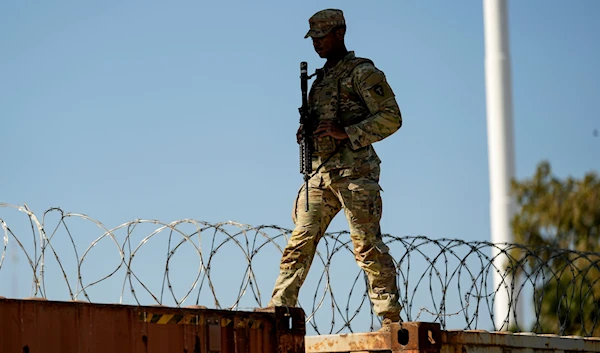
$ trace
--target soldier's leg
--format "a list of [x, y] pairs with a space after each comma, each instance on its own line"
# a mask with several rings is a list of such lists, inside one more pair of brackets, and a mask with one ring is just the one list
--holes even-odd
[[380, 229], [380, 222], [382, 211], [381, 189], [377, 181], [366, 178], [346, 180], [338, 189], [342, 197], [346, 217], [348, 221], [356, 260], [358, 264], [367, 274], [369, 284], [368, 291], [376, 315], [396, 314], [400, 312], [399, 294], [396, 279], [396, 268], [392, 257], [389, 253], [389, 249], [382, 240]]
[[293, 216], [295, 227], [281, 257], [280, 272], [275, 284], [271, 299], [267, 306], [296, 306], [298, 299], [298, 294], [311, 266], [318, 243], [333, 218], [341, 209], [341, 204], [331, 190], [317, 187], [309, 186], [309, 212], [305, 211], [306, 198], [303, 186], [294, 205]]

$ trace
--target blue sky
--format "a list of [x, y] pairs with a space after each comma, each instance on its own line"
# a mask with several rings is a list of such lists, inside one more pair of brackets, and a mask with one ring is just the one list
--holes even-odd
[[[175, 1], [82, 2], [61, 0], [50, 2], [3, 1], [0, 5], [0, 149], [1, 153], [0, 202], [20, 205], [26, 202], [37, 215], [52, 207], [88, 215], [111, 227], [139, 218], [168, 222], [186, 218], [214, 223], [230, 220], [253, 225], [272, 224], [292, 229], [291, 206], [302, 180], [298, 165], [298, 146], [295, 141], [300, 100], [299, 63], [307, 60], [310, 71], [324, 64], [304, 37], [310, 16], [323, 7], [343, 8], [348, 25], [347, 47], [358, 55], [371, 58], [386, 74], [403, 113], [404, 125], [395, 135], [375, 145], [382, 162], [383, 212], [382, 231], [395, 235], [425, 235], [432, 238], [489, 239], [489, 202], [482, 1], [457, 2], [375, 1], [315, 1], [293, 2], [271, 1]], [[509, 16], [517, 177], [529, 177], [541, 160], [549, 160], [557, 176], [578, 176], [600, 167], [600, 137], [594, 137], [593, 131], [600, 128], [600, 39], [600, 2], [593, 0], [567, 1], [509, 1]], [[332, 222], [331, 231], [348, 229], [342, 213]], [[8, 219], [7, 209], [0, 209], [0, 218]]]

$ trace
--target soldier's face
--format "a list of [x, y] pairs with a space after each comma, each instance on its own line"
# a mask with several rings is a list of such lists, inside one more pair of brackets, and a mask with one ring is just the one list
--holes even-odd
[[343, 46], [343, 42], [341, 39], [338, 31], [331, 31], [326, 35], [322, 37], [318, 38], [312, 38], [313, 42], [313, 46], [316, 53], [322, 58], [327, 58], [329, 57]]

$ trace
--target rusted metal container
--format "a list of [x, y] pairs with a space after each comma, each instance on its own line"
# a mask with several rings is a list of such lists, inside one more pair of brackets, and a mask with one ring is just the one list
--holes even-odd
[[399, 352], [416, 353], [420, 352], [425, 353], [439, 353], [442, 347], [442, 343], [440, 325], [436, 323], [414, 322], [408, 322], [400, 324], [390, 324], [385, 331], [334, 335], [306, 336], [306, 353], [360, 352], [390, 352], [394, 353]]
[[435, 323], [412, 322], [391, 325], [387, 331], [333, 335], [307, 336], [305, 340], [306, 353], [376, 353], [409, 353], [487, 353], [491, 352], [530, 353], [534, 352], [555, 353], [600, 353], [600, 337], [562, 336], [524, 332], [520, 333], [500, 332], [490, 332], [483, 330], [440, 330], [440, 325]]
[[444, 351], [453, 352], [482, 353], [493, 352], [528, 353], [534, 352], [553, 353], [596, 353], [600, 352], [600, 337], [562, 336], [551, 334], [537, 334], [530, 332], [521, 332], [517, 333], [505, 332], [490, 332], [483, 330], [449, 330], [442, 332], [443, 347], [448, 347]]
[[107, 353], [153, 353], [177, 352], [182, 353], [224, 353], [233, 352], [262, 353], [279, 352], [304, 353], [305, 315], [301, 308], [275, 308], [257, 311], [233, 311], [208, 309], [199, 307], [173, 308], [158, 306], [133, 306], [106, 304], [94, 304], [82, 302], [61, 302], [42, 300], [20, 300], [0, 298], [0, 353]]

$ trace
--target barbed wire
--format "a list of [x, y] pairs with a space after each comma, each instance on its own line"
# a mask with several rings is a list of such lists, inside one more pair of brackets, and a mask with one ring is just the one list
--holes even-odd
[[[186, 219], [166, 223], [156, 220], [137, 219], [112, 228], [84, 214], [63, 212], [59, 207], [45, 210], [40, 220], [28, 207], [0, 203], [0, 210], [16, 210], [27, 216], [27, 223], [8, 224], [0, 212], [3, 239], [0, 260], [0, 296], [4, 293], [11, 266], [16, 279], [27, 278], [26, 270], [31, 274], [31, 296], [52, 299], [84, 300], [97, 303], [104, 302], [112, 291], [119, 291], [119, 303], [131, 302], [138, 305], [170, 305], [178, 307], [196, 305], [232, 310], [260, 307], [268, 302], [278, 269], [280, 256], [292, 230], [273, 225], [253, 226], [232, 221], [212, 223]], [[545, 247], [530, 248], [516, 244], [495, 244], [483, 241], [466, 241], [459, 239], [433, 239], [423, 236], [396, 236], [384, 234], [384, 239], [396, 261], [403, 320], [439, 322], [443, 328], [527, 331], [542, 333], [593, 335], [599, 334], [600, 302], [600, 254]], [[366, 288], [366, 276], [359, 268], [350, 266], [354, 261], [352, 242], [347, 231], [327, 232], [319, 244], [309, 276], [302, 289], [299, 304], [307, 314], [307, 325], [318, 334], [374, 330], [379, 322], [372, 310]], [[495, 317], [494, 301], [501, 296], [507, 297], [509, 309], [502, 318]], [[7, 259], [22, 255], [27, 259], [26, 264], [9, 263]], [[528, 306], [529, 314], [523, 313], [522, 306]], [[50, 292], [61, 292], [55, 297]]]

